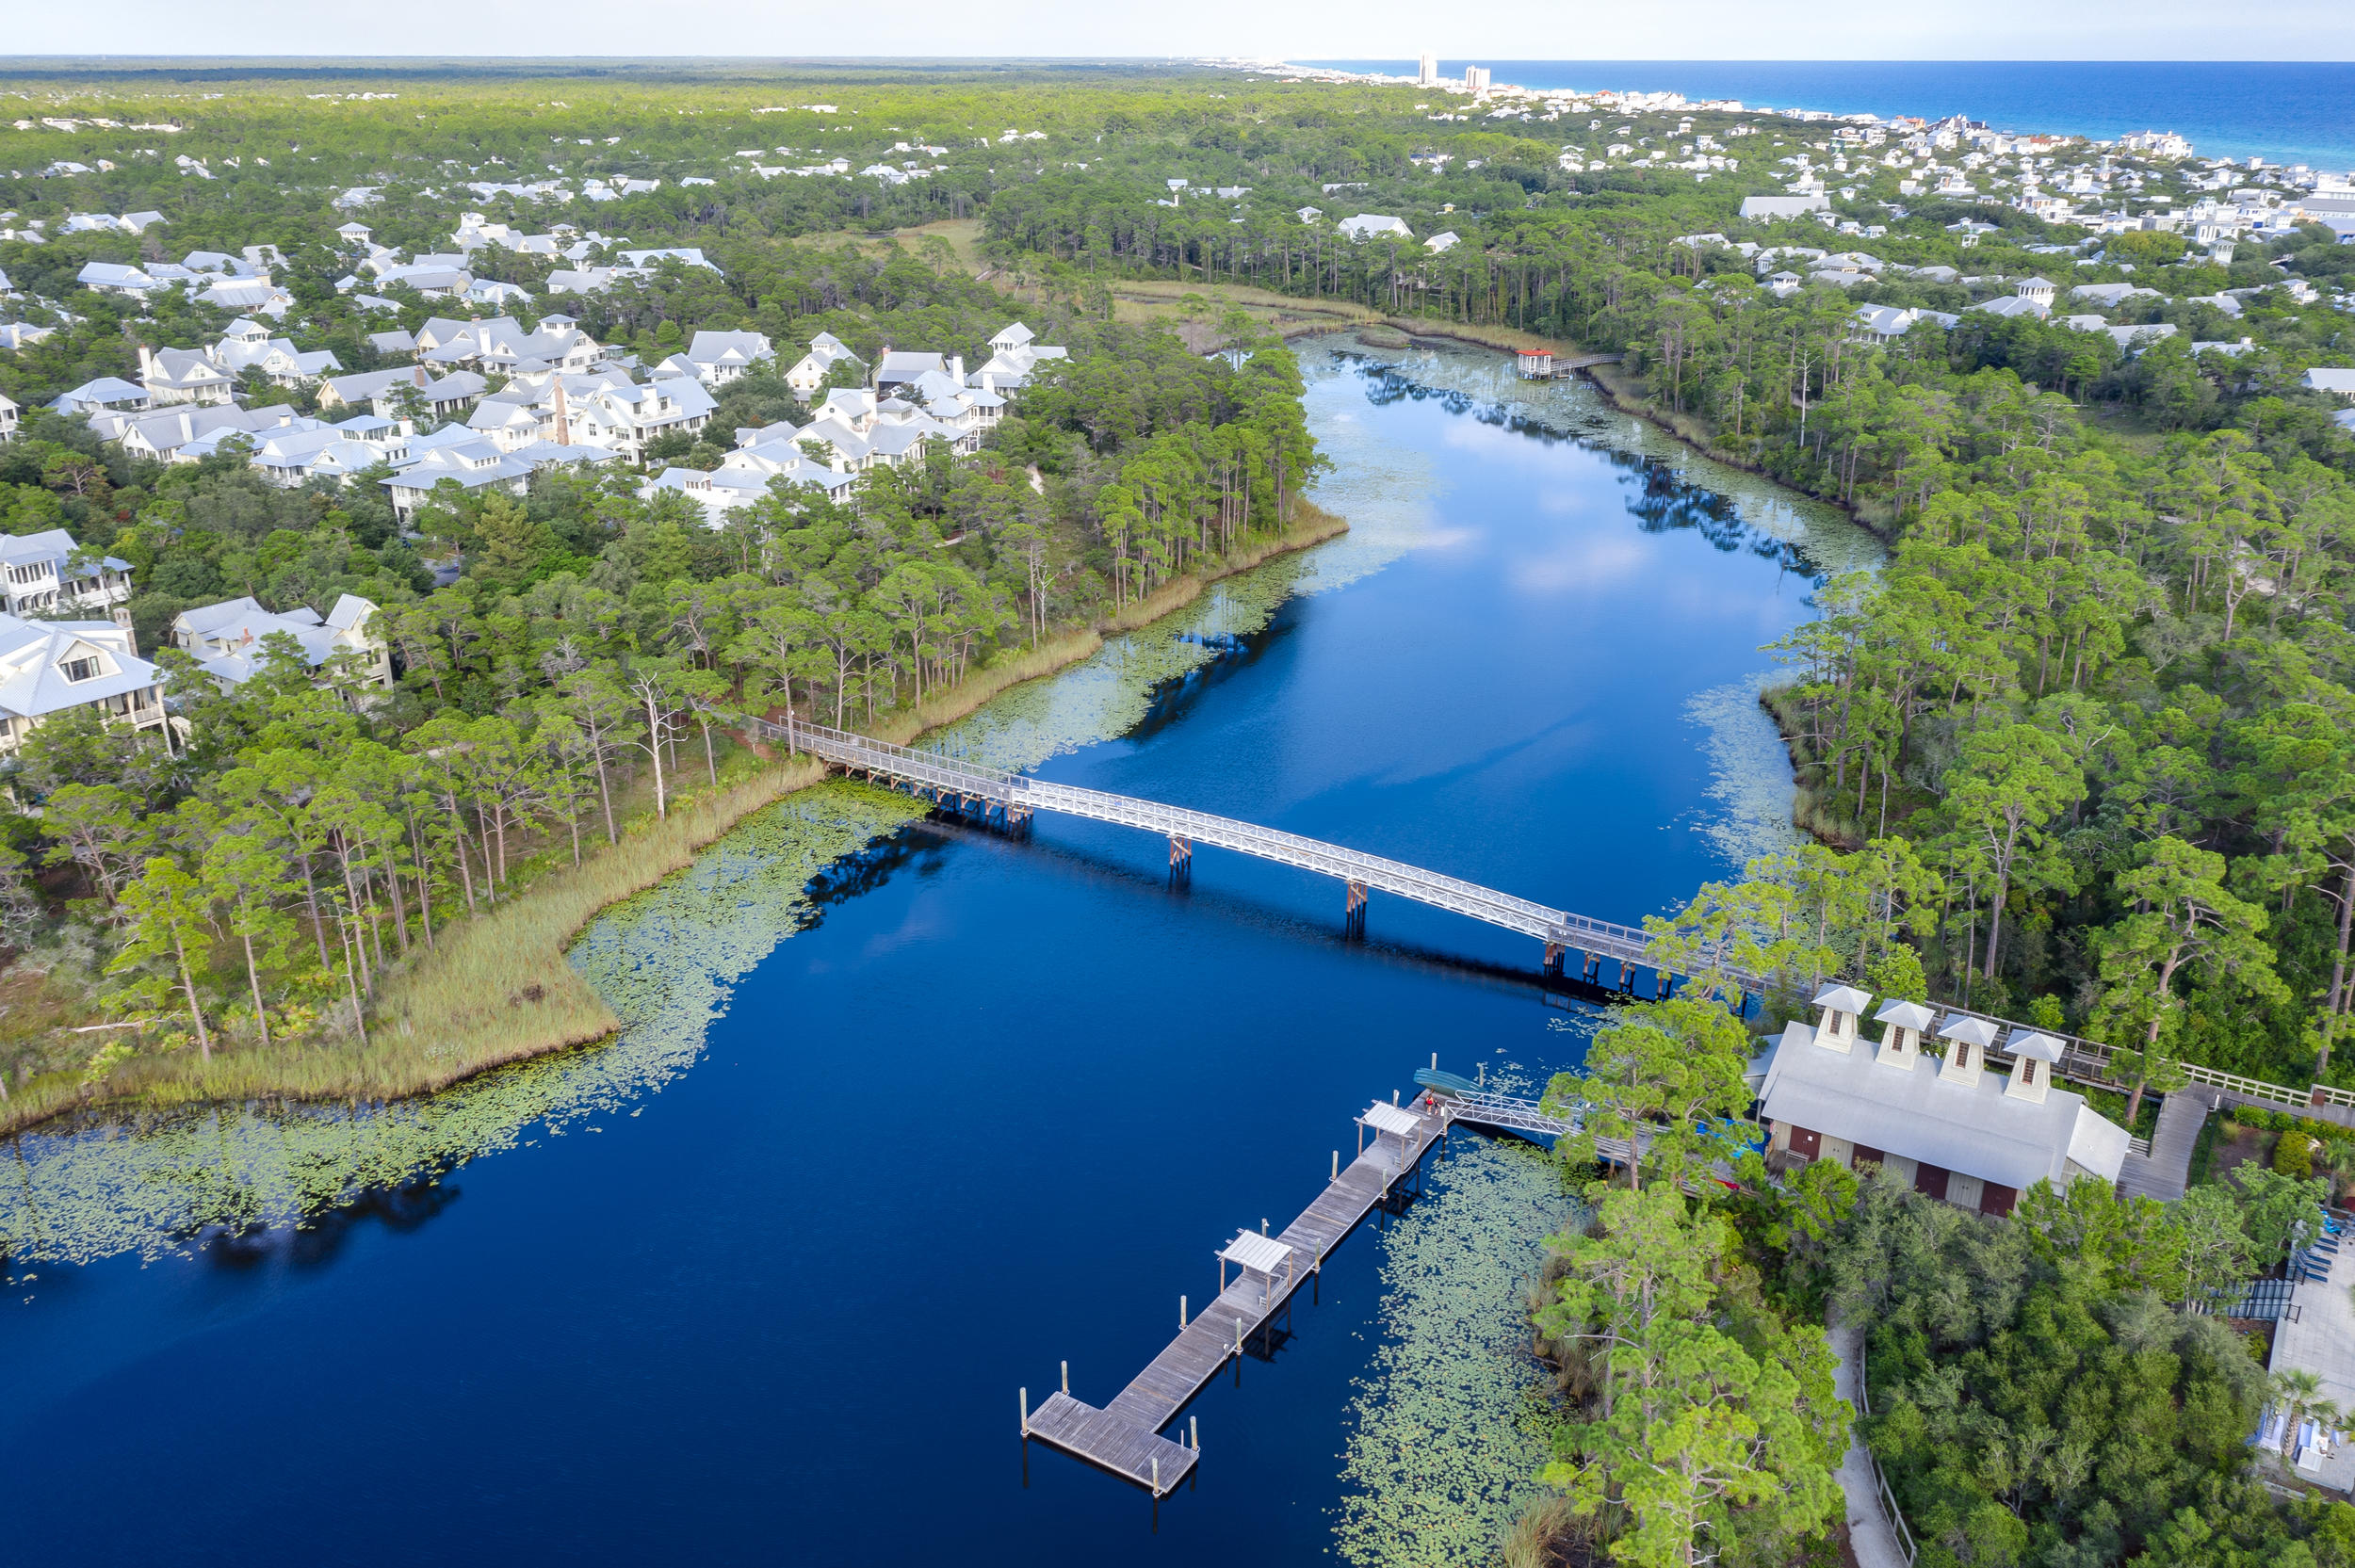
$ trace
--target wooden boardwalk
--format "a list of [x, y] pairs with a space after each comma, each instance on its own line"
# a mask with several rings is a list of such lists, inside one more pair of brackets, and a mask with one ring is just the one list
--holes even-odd
[[1059, 1391], [1025, 1416], [1022, 1432], [1163, 1495], [1188, 1477], [1198, 1458], [1197, 1450], [1160, 1435], [1199, 1391], [1275, 1317], [1321, 1268], [1322, 1262], [1439, 1142], [1448, 1125], [1445, 1100], [1429, 1111], [1419, 1099], [1401, 1107], [1414, 1115], [1418, 1127], [1405, 1149], [1396, 1139], [1375, 1138], [1276, 1238], [1294, 1251], [1294, 1269], [1272, 1283], [1243, 1274], [1201, 1310], [1131, 1382], [1100, 1410]]
[[2211, 1092], [2198, 1085], [2170, 1092], [2163, 1100], [2148, 1156], [2130, 1153], [2121, 1167], [2118, 1186], [2121, 1194], [2147, 1196], [2169, 1203], [2184, 1197], [2192, 1155], [2209, 1111]]

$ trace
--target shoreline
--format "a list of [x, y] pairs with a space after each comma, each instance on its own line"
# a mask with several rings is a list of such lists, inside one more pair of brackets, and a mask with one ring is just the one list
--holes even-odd
[[1710, 460], [1752, 475], [1808, 500], [1834, 508], [1885, 546], [1893, 547], [1898, 539], [1892, 527], [1861, 512], [1855, 504], [1799, 488], [1746, 458], [1718, 446], [1704, 435], [1684, 428], [1676, 416], [1609, 375], [1610, 362], [1590, 362], [1573, 367], [1573, 373], [1590, 383], [1617, 411], [1642, 420]]
[[[577, 867], [563, 866], [485, 914], [447, 928], [441, 946], [392, 976], [371, 1014], [367, 1045], [278, 1052], [218, 1051], [211, 1063], [160, 1057], [133, 1059], [109, 1078], [112, 1093], [59, 1086], [46, 1096], [0, 1101], [0, 1136], [13, 1136], [72, 1113], [107, 1115], [260, 1100], [382, 1102], [429, 1095], [488, 1071], [608, 1039], [621, 1021], [567, 960], [571, 945], [597, 915], [691, 865], [704, 849], [753, 815], [826, 779], [829, 770], [812, 760], [776, 762], [765, 747], [751, 746], [763, 764], [754, 776], [682, 797], [667, 818], [635, 816], [622, 827], [621, 843], [604, 847]], [[1138, 601], [978, 671], [941, 698], [885, 715], [869, 729], [875, 737], [904, 745], [967, 716], [1008, 690], [1069, 669], [1100, 651], [1108, 638], [1134, 631], [1194, 604], [1210, 585], [1340, 536], [1349, 523], [1304, 497], [1296, 498], [1293, 527], [1220, 562], [1215, 572], [1185, 574]]]

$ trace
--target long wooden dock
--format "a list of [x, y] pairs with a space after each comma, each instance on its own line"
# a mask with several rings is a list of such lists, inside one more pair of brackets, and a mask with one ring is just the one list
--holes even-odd
[[1206, 1384], [1282, 1311], [1298, 1288], [1316, 1275], [1324, 1260], [1440, 1141], [1447, 1128], [1446, 1101], [1428, 1110], [1421, 1098], [1398, 1108], [1414, 1118], [1415, 1130], [1402, 1138], [1377, 1135], [1275, 1238], [1294, 1251], [1290, 1274], [1272, 1279], [1242, 1275], [1196, 1315], [1131, 1382], [1100, 1410], [1058, 1390], [1033, 1411], [1024, 1402], [1021, 1436], [1037, 1439], [1162, 1495], [1185, 1479], [1198, 1460], [1198, 1449], [1160, 1435]]

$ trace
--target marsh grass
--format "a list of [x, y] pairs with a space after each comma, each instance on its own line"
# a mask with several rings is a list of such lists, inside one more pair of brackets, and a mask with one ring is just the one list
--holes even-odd
[[1243, 284], [1166, 280], [1125, 280], [1113, 286], [1116, 302], [1133, 308], [1123, 315], [1128, 319], [1159, 320], [1188, 295], [1259, 312], [1286, 326], [1287, 331], [1340, 330], [1365, 323], [1417, 338], [1451, 340], [1508, 352], [1528, 348], [1574, 355], [1584, 352], [1574, 344], [1499, 324], [1477, 324], [1433, 317], [1390, 315], [1356, 302], [1332, 299], [1306, 299]]
[[[568, 960], [567, 948], [599, 913], [692, 864], [700, 852], [754, 813], [823, 779], [823, 766], [755, 749], [731, 755], [717, 788], [700, 783], [691, 768], [666, 818], [654, 816], [646, 788], [634, 789], [619, 844], [598, 847], [576, 868], [560, 839], [544, 839], [520, 859], [516, 886], [495, 907], [439, 928], [437, 946], [386, 966], [369, 1013], [367, 1039], [327, 1029], [266, 1050], [226, 1030], [208, 1063], [190, 1046], [137, 1052], [101, 1071], [56, 1070], [23, 1086], [0, 1107], [0, 1133], [18, 1131], [69, 1110], [125, 1106], [160, 1110], [197, 1104], [276, 1099], [376, 1101], [430, 1092], [487, 1070], [608, 1037], [621, 1025], [611, 1007]], [[1209, 574], [1187, 574], [1089, 626], [999, 655], [935, 699], [879, 715], [869, 733], [900, 744], [963, 719], [1015, 686], [1064, 671], [1102, 650], [1105, 637], [1133, 631], [1193, 603], [1210, 583], [1343, 533], [1346, 522], [1302, 498], [1288, 531], [1229, 556]], [[80, 1043], [69, 1031], [72, 1009], [44, 1004], [49, 1034], [77, 1058], [100, 1047]]]
[[1521, 1514], [1505, 1536], [1497, 1558], [1502, 1568], [1584, 1568], [1599, 1560], [1591, 1523], [1573, 1515], [1568, 1499], [1557, 1496], [1537, 1499]]

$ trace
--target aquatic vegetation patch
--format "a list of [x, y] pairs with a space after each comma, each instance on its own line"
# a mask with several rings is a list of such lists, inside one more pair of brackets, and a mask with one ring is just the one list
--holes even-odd
[[1795, 847], [1802, 838], [1792, 821], [1794, 781], [1789, 752], [1773, 719], [1759, 704], [1758, 691], [1775, 677], [1762, 673], [1697, 692], [1684, 704], [1687, 719], [1704, 731], [1701, 746], [1712, 774], [1707, 793], [1714, 806], [1689, 825], [1709, 839], [1730, 868], [1740, 868], [1753, 859]]
[[1381, 1317], [1387, 1334], [1356, 1385], [1340, 1473], [1346, 1490], [1335, 1511], [1335, 1553], [1367, 1568], [1448, 1568], [1488, 1560], [1542, 1489], [1535, 1477], [1549, 1458], [1556, 1415], [1546, 1399], [1546, 1378], [1531, 1348], [1527, 1300], [1543, 1260], [1542, 1237], [1562, 1228], [1577, 1207], [1554, 1161], [1528, 1145], [1467, 1136], [1457, 1139], [1428, 1196], [1412, 1205], [1383, 1236]]
[[922, 815], [922, 804], [869, 787], [835, 782], [749, 816], [689, 867], [600, 915], [572, 949], [572, 962], [624, 1021], [613, 1040], [499, 1068], [425, 1097], [385, 1104], [259, 1103], [147, 1117], [134, 1123], [29, 1132], [11, 1140], [9, 1179], [0, 1183], [0, 1249], [12, 1258], [81, 1262], [131, 1252], [151, 1257], [192, 1251], [208, 1233], [295, 1225], [373, 1192], [431, 1180], [463, 1162], [566, 1131], [591, 1115], [616, 1112], [684, 1075], [702, 1055], [707, 1025], [722, 1012], [734, 984], [812, 917], [808, 883], [822, 871]]

